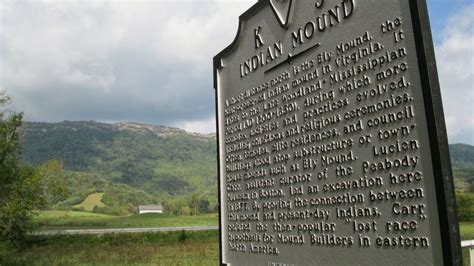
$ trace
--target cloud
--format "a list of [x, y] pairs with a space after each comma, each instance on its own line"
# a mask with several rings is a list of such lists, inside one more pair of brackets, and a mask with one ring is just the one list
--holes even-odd
[[195, 131], [209, 131], [209, 118], [214, 116], [214, 93], [212, 79], [212, 57], [229, 44], [236, 34], [239, 15], [252, 5], [254, 1], [139, 1], [6, 1], [0, 2], [0, 88], [5, 89], [14, 100], [14, 108], [25, 113], [27, 119], [37, 121], [88, 120], [111, 121], [133, 121], [169, 125], [184, 125]]
[[[474, 79], [474, 15], [474, 5], [472, 4], [461, 12], [451, 17], [446, 24], [447, 26], [443, 31], [440, 37], [440, 41], [436, 46], [436, 53], [437, 63], [442, 92], [444, 109], [450, 143], [465, 143], [474, 144], [474, 86], [472, 82]], [[450, 25], [456, 25], [455, 27]]]
[[203, 120], [187, 121], [176, 124], [174, 126], [185, 130], [189, 132], [210, 133], [215, 133], [216, 131], [216, 121], [214, 116], [208, 118]]
[[[212, 79], [212, 57], [229, 44], [235, 36], [238, 25], [238, 17], [257, 0], [147, 1], [55, 1], [37, 0], [25, 1], [1, 0], [0, 8], [0, 89], [5, 89], [13, 99], [15, 109], [25, 112], [26, 119], [37, 121], [92, 120], [115, 122], [120, 121], [133, 121], [157, 124], [180, 126], [192, 131], [211, 132], [214, 126], [214, 93]], [[435, 25], [451, 25], [442, 30], [435, 30], [436, 53], [450, 143], [461, 142], [474, 144], [473, 97], [474, 59], [473, 21], [474, 5], [461, 9], [445, 10], [445, 1], [431, 0], [432, 10], [451, 15], [451, 21], [439, 23], [437, 15], [432, 17]], [[456, 7], [465, 6], [465, 1], [455, 0]]]

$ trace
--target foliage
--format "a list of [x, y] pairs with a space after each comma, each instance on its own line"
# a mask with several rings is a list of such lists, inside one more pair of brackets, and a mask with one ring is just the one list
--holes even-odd
[[35, 221], [39, 221], [51, 219], [51, 220], [56, 219], [62, 219], [77, 218], [81, 219], [82, 218], [112, 218], [115, 216], [112, 216], [104, 214], [100, 214], [88, 212], [65, 211], [58, 210], [55, 210], [53, 211], [39, 211], [35, 217], [34, 218]]
[[105, 193], [95, 193], [88, 195], [86, 199], [82, 202], [79, 204], [73, 206], [73, 208], [81, 208], [85, 210], [86, 211], [93, 211], [94, 209], [98, 210], [101, 207], [106, 207], [106, 205], [102, 202], [102, 198], [104, 194]]
[[43, 197], [45, 201], [45, 205], [48, 209], [52, 209], [56, 208], [57, 204], [62, 201], [66, 200], [71, 195], [70, 191], [67, 186], [66, 179], [66, 173], [62, 165], [61, 161], [57, 160], [52, 160], [44, 163], [37, 168], [38, 172], [41, 177], [41, 184], [43, 193]]
[[181, 242], [187, 241], [186, 240], [187, 236], [185, 231], [183, 230], [182, 230], [179, 235], [178, 237], [178, 241]]
[[[136, 212], [138, 204], [149, 204], [158, 202], [157, 198], [141, 190], [135, 189], [127, 185], [112, 182], [97, 173], [79, 172], [61, 169], [61, 179], [67, 189], [68, 195], [66, 199], [59, 201], [54, 204], [49, 204], [45, 207], [50, 210], [56, 209], [59, 210], [84, 210], [116, 215], [125, 215]], [[101, 199], [102, 204], [98, 203], [96, 198], [90, 202], [86, 202], [88, 197], [98, 196], [103, 195]], [[41, 168], [45, 164], [49, 164], [50, 160], [38, 167]], [[51, 191], [44, 193], [47, 195], [52, 194]], [[97, 208], [93, 207], [97, 204]]]
[[189, 216], [178, 216], [166, 214], [149, 214], [133, 215], [124, 217], [108, 215], [96, 213], [92, 213], [72, 211], [40, 211], [38, 217], [34, 217], [34, 222], [43, 230], [83, 229], [100, 228], [142, 228], [159, 227], [182, 226], [217, 226], [217, 214], [212, 214]]
[[451, 159], [452, 163], [455, 168], [469, 167], [473, 167], [474, 165], [474, 147], [470, 145], [466, 144], [452, 144], [454, 145], [450, 145], [450, 151]]
[[29, 248], [21, 251], [6, 250], [4, 256], [0, 256], [0, 265], [212, 265], [218, 263], [219, 258], [218, 237], [218, 231], [201, 231], [197, 232], [186, 232], [184, 241], [180, 241], [181, 232], [125, 234], [79, 235], [36, 236], [31, 240]]
[[[186, 238], [184, 242], [179, 241], [182, 232], [160, 233], [89, 235], [74, 235], [36, 236], [31, 242], [31, 247], [22, 251], [6, 250], [0, 246], [0, 265], [7, 265], [126, 265], [213, 265], [219, 262], [218, 231], [200, 231], [198, 232], [186, 232]], [[460, 223], [461, 239], [466, 240], [474, 238], [474, 223]], [[468, 253], [463, 260], [468, 261]]]
[[28, 162], [37, 165], [50, 160], [62, 160], [66, 169], [77, 170], [84, 170], [93, 162], [93, 158], [99, 154], [98, 148], [96, 147], [97, 143], [101, 143], [109, 141], [114, 137], [114, 132], [98, 126], [93, 122], [85, 122], [80, 124], [66, 121], [58, 124], [40, 123], [25, 123], [23, 130], [24, 136], [23, 155], [23, 159]]
[[456, 201], [459, 221], [464, 222], [473, 222], [474, 220], [474, 193], [457, 193], [456, 196]]
[[[17, 246], [24, 243], [28, 232], [31, 228], [31, 217], [34, 210], [40, 207], [43, 203], [42, 197], [41, 180], [40, 175], [32, 168], [26, 165], [19, 160], [19, 151], [20, 151], [18, 130], [22, 123], [22, 114], [4, 111], [0, 111], [0, 241], [6, 241]], [[8, 98], [4, 93], [0, 95], [0, 107], [8, 102]]]
[[[88, 195], [99, 192], [104, 192], [102, 202], [108, 206], [95, 208], [95, 212], [119, 215], [135, 213], [138, 205], [162, 203], [166, 212], [177, 215], [192, 215], [217, 211], [217, 180], [216, 160], [217, 152], [215, 138], [202, 138], [177, 130], [165, 134], [143, 130], [125, 129], [117, 125], [93, 122], [65, 122], [58, 123], [26, 123], [24, 130], [24, 141], [23, 158], [28, 162], [38, 165], [52, 164], [48, 160], [60, 159], [64, 168], [57, 173], [64, 179], [69, 189], [68, 196], [55, 203], [59, 198], [48, 199], [48, 208], [69, 209], [83, 201]], [[463, 144], [450, 145], [456, 191], [464, 193], [474, 192], [474, 147]]]
[[474, 192], [474, 147], [470, 145], [464, 144], [455, 144], [450, 146], [450, 152], [456, 191], [466, 193], [470, 192]]
[[114, 207], [119, 207], [126, 206], [130, 208], [129, 213], [133, 213], [137, 211], [137, 206], [142, 205], [153, 204], [157, 204], [158, 202], [157, 198], [142, 190], [135, 189], [127, 185], [121, 184], [112, 184], [112, 183], [106, 187], [104, 196], [102, 200], [107, 206]]
[[464, 167], [453, 167], [453, 174], [455, 181], [455, 186], [457, 191], [466, 192], [474, 192], [474, 166], [466, 166]]
[[[24, 138], [23, 159], [42, 168], [54, 168], [50, 165], [57, 165], [57, 172], [65, 182], [68, 189], [66, 198], [48, 199], [48, 208], [69, 209], [86, 199], [88, 195], [98, 192], [104, 192], [102, 201], [106, 206], [95, 208], [96, 212], [115, 214], [135, 213], [138, 205], [162, 203], [166, 209], [175, 214], [190, 214], [205, 213], [215, 210], [217, 203], [217, 194], [216, 147], [215, 138], [205, 138], [189, 134], [183, 131], [163, 128], [171, 132], [163, 134], [140, 130], [124, 129], [117, 125], [92, 122], [66, 122], [57, 123], [26, 123], [23, 132]], [[58, 166], [56, 160], [61, 160], [62, 164]]]
[[464, 240], [473, 240], [474, 238], [474, 223], [472, 222], [461, 222], [460, 225], [460, 229], [461, 239]]
[[450, 151], [456, 194], [456, 200], [458, 216], [459, 221], [464, 222], [470, 222], [474, 221], [474, 147], [466, 144], [455, 144], [450, 146]]

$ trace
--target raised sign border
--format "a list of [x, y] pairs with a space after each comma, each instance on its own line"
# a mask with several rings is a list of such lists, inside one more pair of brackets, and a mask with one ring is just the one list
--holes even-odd
[[442, 103], [440, 86], [439, 82], [429, 19], [426, 2], [425, 0], [418, 0], [414, 1], [410, 1], [410, 7], [417, 54], [423, 95], [425, 104], [425, 109], [431, 153], [438, 208], [438, 216], [442, 242], [444, 265], [462, 265], [462, 253], [458, 219], [456, 208], [453, 178], [446, 127]]
[[[444, 265], [463, 265], [460, 235], [456, 206], [452, 169], [443, 108], [432, 37], [426, 0], [409, 0], [415, 42], [425, 107], [425, 117], [427, 122], [433, 169], [438, 208], [438, 216], [441, 234]], [[219, 129], [218, 109], [218, 70], [223, 67], [221, 59], [228, 53], [237, 47], [243, 23], [258, 10], [270, 4], [270, 0], [260, 0], [239, 17], [239, 21], [237, 33], [232, 43], [213, 58], [213, 70], [216, 107], [216, 128]], [[220, 174], [221, 158], [219, 153], [217, 160], [218, 172], [217, 177], [218, 181], [219, 213], [219, 238], [220, 264], [224, 266], [223, 260], [221, 202], [221, 178]], [[217, 129], [216, 135], [218, 151], [221, 145], [219, 141], [220, 133]], [[279, 24], [279, 19], [275, 18]]]

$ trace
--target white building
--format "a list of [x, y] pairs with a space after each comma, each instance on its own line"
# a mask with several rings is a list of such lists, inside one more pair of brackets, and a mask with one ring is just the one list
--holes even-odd
[[150, 213], [163, 213], [163, 206], [161, 205], [140, 205], [138, 206], [139, 212], [139, 214]]

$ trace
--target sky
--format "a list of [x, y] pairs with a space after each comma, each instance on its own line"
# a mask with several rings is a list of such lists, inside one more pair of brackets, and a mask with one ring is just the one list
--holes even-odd
[[[215, 132], [215, 106], [213, 80], [212, 58], [234, 40], [238, 25], [238, 16], [254, 4], [257, 0], [144, 0], [140, 1], [56, 0], [0, 0], [0, 90], [4, 90], [13, 98], [12, 109], [23, 112], [27, 121], [56, 122], [66, 120], [93, 120], [105, 122], [130, 121], [178, 127], [193, 132], [210, 133]], [[428, 4], [449, 139], [449, 143], [464, 143], [474, 145], [474, 5], [471, 0], [427, 0]]]

